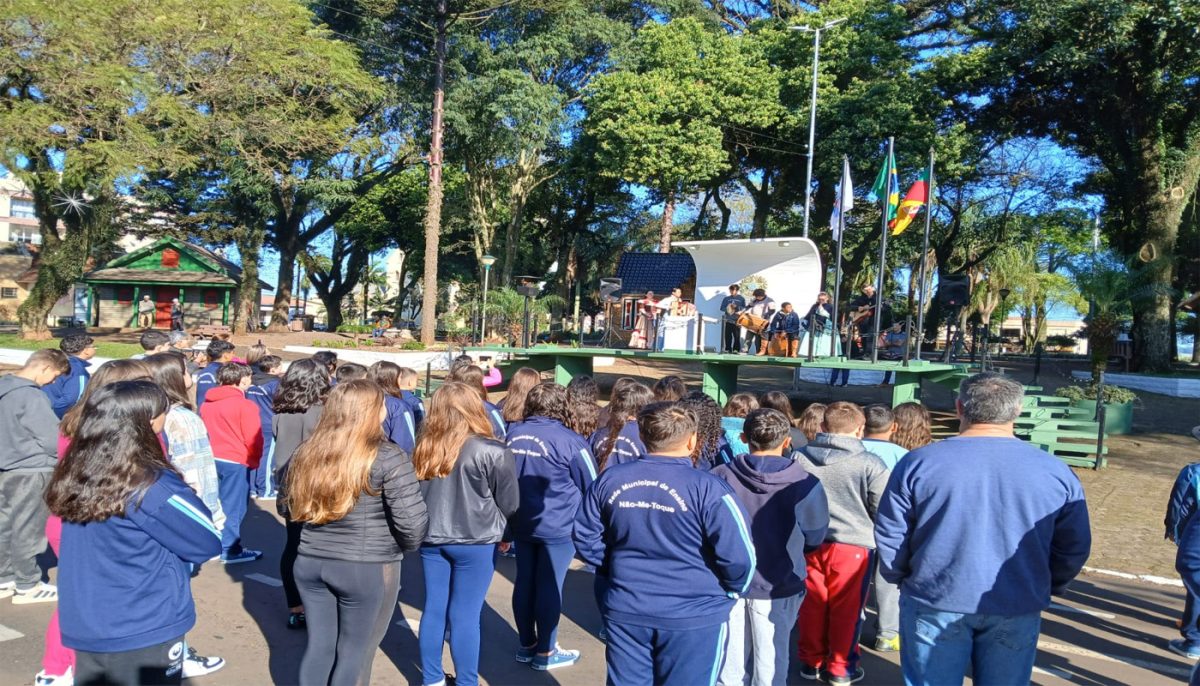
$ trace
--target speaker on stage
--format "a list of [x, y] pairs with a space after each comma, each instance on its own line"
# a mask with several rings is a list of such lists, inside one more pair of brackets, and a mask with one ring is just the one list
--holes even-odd
[[623, 285], [622, 279], [614, 277], [600, 278], [600, 285], [599, 294], [601, 302], [615, 302], [618, 298]]
[[952, 307], [964, 306], [968, 303], [970, 295], [969, 290], [969, 275], [956, 275], [952, 276], [940, 276], [937, 294], [938, 302], [945, 306]]

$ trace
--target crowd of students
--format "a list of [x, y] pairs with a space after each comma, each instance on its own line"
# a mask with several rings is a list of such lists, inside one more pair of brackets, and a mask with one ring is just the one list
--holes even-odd
[[[444, 383], [424, 403], [416, 394], [417, 373], [385, 361], [364, 368], [325, 351], [287, 365], [258, 345], [241, 361], [228, 341], [212, 341], [200, 367], [171, 342], [149, 338], [143, 359], [107, 362], [78, 384], [60, 422], [50, 387], [62, 376], [86, 374], [90, 341], [65, 339], [61, 350], [38, 350], [18, 372], [0, 379], [0, 497], [6, 503], [0, 545], [0, 594], [20, 603], [57, 601], [37, 685], [167, 683], [220, 670], [223, 660], [199, 654], [185, 640], [196, 614], [189, 581], [203, 563], [241, 564], [262, 556], [242, 543], [241, 528], [250, 497], [274, 501], [287, 531], [280, 567], [289, 628], [308, 632], [298, 677], [301, 684], [364, 684], [396, 606], [403, 555], [418, 551], [426, 587], [418, 644], [424, 685], [444, 685], [443, 648], [448, 641], [457, 685], [478, 684], [481, 611], [501, 553], [517, 558], [511, 606], [518, 636], [513, 659], [541, 671], [572, 666], [582, 654], [557, 642], [565, 577], [575, 557], [594, 571], [609, 684], [784, 684], [794, 659], [801, 677], [846, 685], [864, 677], [858, 654], [864, 607], [874, 584], [877, 651], [901, 651], [905, 680], [912, 684], [960, 682], [970, 663], [979, 684], [1029, 680], [1040, 612], [1083, 567], [1091, 542], [1079, 481], [1059, 461], [1011, 436], [1022, 388], [1001, 375], [983, 374], [964, 381], [959, 398], [960, 436], [933, 444], [928, 410], [918, 405], [811, 404], [797, 418], [785, 393], [734, 394], [723, 407], [672, 376], [652, 386], [621, 377], [602, 408], [595, 380], [579, 376], [567, 388], [519, 368], [499, 406], [489, 402], [488, 384], [496, 378], [465, 357], [455, 360]], [[59, 558], [59, 589], [42, 582], [35, 558], [44, 546], [43, 530]]]

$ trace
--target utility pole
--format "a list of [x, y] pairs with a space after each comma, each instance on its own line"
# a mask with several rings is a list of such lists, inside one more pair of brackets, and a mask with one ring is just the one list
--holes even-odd
[[815, 137], [817, 95], [820, 41], [821, 32], [829, 29], [845, 21], [846, 17], [827, 22], [819, 27], [811, 27], [807, 25], [789, 27], [790, 30], [813, 33], [814, 37], [812, 67], [812, 80], [810, 108], [809, 136], [806, 157], [805, 199], [803, 221], [803, 237], [807, 238], [809, 234], [810, 216], [812, 189], [811, 185], [812, 179]]

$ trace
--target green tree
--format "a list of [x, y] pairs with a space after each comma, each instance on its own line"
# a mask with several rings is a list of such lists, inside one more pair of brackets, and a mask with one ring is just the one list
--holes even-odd
[[1106, 197], [1106, 229], [1117, 249], [1127, 256], [1140, 256], [1153, 268], [1152, 279], [1159, 287], [1152, 301], [1134, 311], [1136, 349], [1142, 369], [1167, 370], [1171, 363], [1172, 304], [1169, 294], [1179, 262], [1177, 242], [1185, 208], [1191, 203], [1200, 184], [1200, 51], [1197, 47], [1196, 28], [1200, 23], [1200, 3], [1168, 0], [1071, 0], [1049, 3], [1032, 0], [987, 0], [969, 5], [970, 37], [979, 41], [966, 65], [973, 65], [973, 73], [964, 73], [967, 96], [987, 100], [994, 125], [1003, 130], [1029, 131], [1051, 137], [1099, 165], [1089, 184]]
[[726, 126], [770, 126], [780, 115], [778, 78], [757, 41], [716, 31], [695, 18], [682, 18], [663, 25], [648, 25], [618, 57], [618, 68], [594, 81], [587, 100], [589, 133], [596, 138], [599, 161], [608, 174], [652, 189], [664, 204], [659, 244], [662, 253], [670, 250], [676, 203], [687, 193], [731, 170], [729, 157], [724, 147]]

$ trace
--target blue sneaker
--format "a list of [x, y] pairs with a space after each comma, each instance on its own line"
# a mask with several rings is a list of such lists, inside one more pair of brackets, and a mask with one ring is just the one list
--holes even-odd
[[1200, 646], [1189, 646], [1187, 640], [1181, 638], [1179, 639], [1173, 639], [1168, 642], [1168, 649], [1172, 652], [1191, 660], [1200, 660]]
[[547, 671], [563, 667], [567, 667], [573, 665], [580, 659], [581, 655], [580, 651], [576, 650], [566, 650], [556, 646], [554, 652], [549, 655], [536, 655], [533, 659], [532, 665], [533, 669], [540, 671]]
[[243, 549], [239, 552], [220, 556], [222, 561], [226, 565], [254, 562], [263, 556], [263, 552], [247, 549]]
[[531, 648], [519, 647], [515, 656], [515, 660], [520, 663], [531, 663], [536, 655], [536, 646]]

